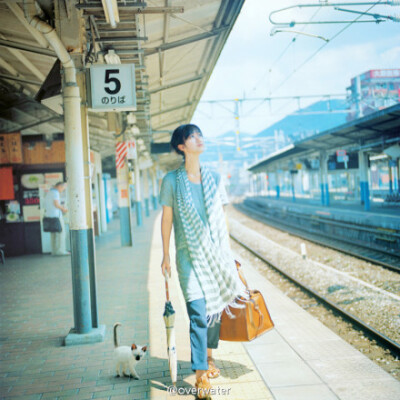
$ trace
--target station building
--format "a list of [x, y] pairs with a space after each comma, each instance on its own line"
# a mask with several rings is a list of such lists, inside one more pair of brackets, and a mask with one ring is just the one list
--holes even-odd
[[348, 120], [352, 120], [394, 105], [400, 101], [400, 69], [379, 69], [367, 71], [351, 79], [351, 85], [347, 88], [348, 94], [348, 101], [350, 105], [350, 111], [348, 116]]

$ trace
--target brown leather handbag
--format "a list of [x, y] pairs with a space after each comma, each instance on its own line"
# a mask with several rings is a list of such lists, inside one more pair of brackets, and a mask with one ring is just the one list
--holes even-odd
[[242, 280], [250, 296], [250, 299], [245, 299], [241, 297], [236, 300], [238, 308], [230, 306], [231, 316], [224, 310], [221, 317], [220, 336], [220, 340], [245, 342], [253, 340], [274, 327], [273, 323], [262, 295], [258, 290], [250, 290], [246, 280], [241, 269], [241, 264], [235, 260], [240, 279]]

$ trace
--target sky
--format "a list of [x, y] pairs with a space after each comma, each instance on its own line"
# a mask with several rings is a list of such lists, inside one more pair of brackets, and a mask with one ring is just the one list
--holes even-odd
[[[400, 23], [391, 21], [376, 23], [296, 25], [292, 28], [281, 28], [291, 32], [280, 32], [270, 35], [271, 30], [274, 26], [269, 20], [269, 13], [285, 7], [307, 3], [293, 0], [246, 0], [216, 65], [192, 120], [208, 136], [214, 137], [238, 127], [240, 132], [255, 134], [299, 108], [298, 101], [293, 99], [266, 101], [245, 101], [239, 107], [239, 120], [234, 120], [234, 102], [213, 104], [203, 103], [203, 101], [242, 98], [252, 99], [256, 98], [332, 94], [345, 94], [351, 78], [371, 69], [400, 68]], [[359, 17], [357, 14], [337, 11], [330, 7], [296, 8], [273, 15], [274, 20], [281, 22], [292, 21], [352, 21]], [[370, 9], [371, 13], [400, 16], [400, 6], [377, 5]], [[327, 42], [321, 39], [293, 33], [293, 30], [324, 37], [331, 40]], [[345, 8], [364, 12], [372, 6], [341, 6]], [[322, 98], [300, 99], [300, 106], [304, 107]], [[308, 0], [308, 4], [320, 5], [318, 0]], [[365, 15], [358, 20], [374, 19]]]

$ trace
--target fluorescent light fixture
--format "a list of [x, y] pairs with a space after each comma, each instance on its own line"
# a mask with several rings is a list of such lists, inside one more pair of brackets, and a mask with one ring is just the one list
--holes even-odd
[[120, 58], [115, 52], [113, 49], [109, 49], [107, 53], [104, 57], [105, 60], [107, 64], [121, 64], [121, 62]]
[[383, 155], [370, 156], [369, 159], [372, 161], [384, 159], [389, 157], [385, 154], [381, 154]]
[[131, 125], [136, 124], [137, 120], [135, 115], [133, 113], [129, 113], [127, 116], [127, 122]]
[[106, 19], [107, 23], [109, 23], [112, 28], [116, 28], [117, 24], [117, 23], [121, 22], [119, 20], [119, 14], [118, 9], [117, 0], [102, 0], [102, 4]]
[[131, 128], [131, 131], [133, 135], [139, 135], [140, 133], [140, 131], [137, 125], [133, 125]]

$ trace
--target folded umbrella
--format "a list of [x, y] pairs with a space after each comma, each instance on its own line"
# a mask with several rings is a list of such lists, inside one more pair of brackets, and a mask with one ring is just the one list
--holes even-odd
[[176, 345], [174, 324], [175, 322], [175, 311], [169, 298], [168, 277], [167, 271], [165, 271], [165, 276], [166, 298], [167, 300], [165, 304], [165, 308], [163, 316], [165, 322], [167, 338], [167, 343], [169, 366], [171, 379], [174, 386], [176, 385], [177, 377], [177, 360]]

